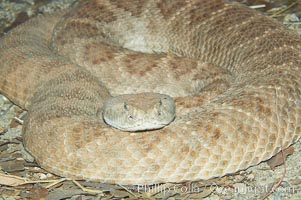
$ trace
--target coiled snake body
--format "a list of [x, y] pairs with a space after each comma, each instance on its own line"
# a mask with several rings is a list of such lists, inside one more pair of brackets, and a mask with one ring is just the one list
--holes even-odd
[[[297, 36], [275, 21], [239, 4], [226, 2], [219, 0], [198, 0], [194, 1], [172, 0], [135, 0], [131, 1], [91, 0], [77, 5], [72, 9], [51, 15], [39, 16], [9, 32], [0, 42], [0, 91], [15, 103], [28, 111], [23, 127], [25, 147], [43, 168], [61, 176], [80, 179], [123, 184], [149, 184], [163, 182], [177, 182], [198, 180], [221, 176], [241, 170], [265, 160], [297, 141], [300, 137], [301, 95], [301, 41]], [[177, 109], [175, 119], [168, 125], [158, 130], [137, 132], [126, 132], [108, 126], [102, 119], [103, 105], [113, 95], [152, 92], [167, 94], [174, 97]]]

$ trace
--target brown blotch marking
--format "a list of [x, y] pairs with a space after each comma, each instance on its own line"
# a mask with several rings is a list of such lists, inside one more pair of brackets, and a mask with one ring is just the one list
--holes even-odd
[[86, 18], [91, 20], [92, 21], [97, 21], [109, 23], [109, 22], [116, 21], [117, 17], [114, 12], [114, 11], [111, 10], [111, 8], [105, 5], [104, 5], [102, 1], [90, 1], [82, 5], [80, 9], [74, 10], [77, 12], [74, 12], [72, 18], [77, 18], [81, 19]]
[[143, 8], [146, 2], [148, 1], [142, 0], [136, 0], [126, 1], [114, 0], [109, 1], [118, 8], [130, 12], [132, 16], [140, 16], [144, 9]]
[[[74, 145], [73, 149], [75, 150], [82, 149], [83, 147], [83, 143], [88, 144], [96, 139], [93, 138], [93, 135], [95, 134], [90, 134], [86, 134], [85, 141], [81, 140], [82, 137], [81, 136], [83, 133], [84, 132], [82, 128], [78, 127], [76, 127], [72, 129], [71, 133], [68, 134], [68, 136], [69, 142], [73, 144]], [[82, 167], [83, 163], [79, 160], [77, 159], [75, 159], [73, 160], [74, 164], [71, 165], [73, 166]], [[92, 137], [90, 136], [91, 135], [92, 135]]]
[[181, 148], [180, 152], [186, 154], [188, 154], [190, 152], [190, 148], [187, 146], [185, 146]]
[[256, 111], [259, 112], [263, 112], [264, 111], [264, 107], [261, 105], [265, 105], [264, 100], [263, 99], [259, 97], [255, 97], [254, 102], [254, 103], [256, 107]]
[[92, 62], [93, 65], [98, 65], [102, 63], [108, 62], [113, 59], [114, 59], [114, 56], [111, 54], [107, 52], [106, 51], [106, 54], [104, 50], [104, 54], [95, 56], [94, 55], [94, 59], [92, 58], [93, 59]]
[[156, 149], [157, 146], [160, 142], [160, 138], [156, 136], [154, 136], [151, 140], [151, 142], [148, 142], [144, 139], [146, 138], [142, 136], [142, 137], [135, 138], [137, 139], [135, 141], [136, 143], [141, 145], [141, 151], [142, 149], [141, 154], [142, 152], [145, 156], [146, 155], [150, 152]]
[[209, 13], [203, 13], [200, 15], [199, 13], [198, 15], [191, 13], [190, 18], [189, 24], [193, 24], [195, 22], [204, 21], [204, 20], [209, 18], [210, 17]]
[[[85, 45], [85, 55], [91, 55], [86, 59], [90, 60], [93, 65], [98, 65], [105, 62], [109, 62], [109, 61], [114, 59], [114, 54], [116, 51], [112, 48], [108, 47], [104, 44], [94, 43]], [[103, 48], [101, 47], [106, 46]], [[100, 52], [102, 53], [97, 53]]]
[[220, 113], [216, 112], [212, 114], [212, 117], [215, 118], [219, 117]]
[[207, 63], [206, 68], [200, 70], [200, 73], [194, 74], [192, 80], [204, 80], [209, 78], [210, 79], [219, 79], [219, 75], [224, 71], [222, 69], [218, 71], [216, 70], [213, 71], [207, 70], [215, 67], [214, 66], [213, 64], [208, 64]]
[[98, 35], [98, 29], [92, 21], [92, 23], [87, 21], [77, 21], [79, 20], [73, 21], [69, 21], [65, 29], [64, 28], [64, 32], [72, 32], [76, 33], [76, 35], [83, 37], [89, 38], [89, 37], [93, 36]]
[[58, 34], [55, 39], [55, 43], [58, 44], [60, 44], [62, 46], [66, 45], [68, 43], [68, 39], [67, 41], [66, 37], [63, 36], [63, 34]]
[[263, 119], [264, 117], [265, 119], [265, 107], [261, 105], [257, 105], [256, 108], [256, 112], [258, 113], [259, 117]]
[[[197, 68], [197, 61], [189, 58], [179, 58], [173, 57], [172, 59], [168, 59], [167, 62], [167, 66], [172, 69], [169, 70], [174, 73], [177, 80], [179, 80], [182, 75], [188, 74], [193, 70]], [[185, 67], [188, 66], [190, 67]]]
[[207, 125], [204, 127], [206, 134], [208, 133], [212, 133], [213, 131], [213, 126], [211, 125]]
[[210, 99], [207, 95], [204, 95], [200, 94], [202, 95], [192, 96], [192, 98], [187, 99], [187, 97], [179, 97], [175, 98], [175, 100], [177, 107], [187, 108], [191, 108], [200, 107], [205, 105], [205, 103], [208, 103]]
[[96, 59], [92, 60], [92, 64], [95, 65], [100, 65], [98, 64], [102, 63], [106, 61], [101, 58], [94, 58]]
[[269, 141], [274, 143], [277, 139], [276, 135], [274, 134], [273, 134], [269, 136]]
[[56, 36], [54, 41], [56, 45], [60, 45], [62, 46], [68, 44], [69, 42], [73, 42], [73, 39], [77, 37], [80, 38], [89, 38], [98, 35], [98, 30], [96, 26], [93, 23], [86, 21], [75, 20], [71, 19], [73, 20], [68, 20], [65, 25], [64, 29], [59, 32]]
[[186, 101], [186, 98], [184, 97], [177, 97], [176, 99], [175, 97], [175, 102], [177, 107], [182, 107], [187, 108], [191, 107], [191, 106], [190, 102]]
[[264, 112], [265, 112], [266, 117], [267, 116], [271, 116], [272, 114], [271, 108], [267, 107]]
[[153, 164], [149, 166], [148, 165], [148, 170], [151, 171], [159, 171], [161, 168], [162, 167], [158, 164]]
[[162, 2], [157, 3], [157, 7], [161, 12], [162, 15], [164, 19], [168, 19], [173, 16], [178, 12], [178, 10], [188, 4], [184, 1], [166, 0], [164, 1], [160, 1]]
[[123, 61], [125, 64], [124, 66], [126, 71], [131, 74], [134, 75], [143, 76], [148, 72], [152, 71], [153, 69], [157, 67], [157, 63], [155, 62], [154, 61], [154, 57], [152, 56], [146, 56], [143, 58], [141, 58], [141, 55], [136, 53], [131, 53], [133, 54], [128, 54], [123, 60]]
[[220, 129], [215, 129], [213, 133], [213, 138], [217, 140], [217, 138], [218, 140], [221, 135], [221, 133]]
[[74, 135], [75, 136], [78, 134], [80, 134], [82, 130], [82, 129], [83, 128], [79, 127], [76, 126], [72, 128], [72, 132]]

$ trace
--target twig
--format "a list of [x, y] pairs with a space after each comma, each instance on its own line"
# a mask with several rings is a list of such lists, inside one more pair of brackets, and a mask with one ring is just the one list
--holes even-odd
[[91, 193], [94, 194], [99, 194], [104, 195], [103, 191], [99, 190], [89, 189], [82, 186], [78, 181], [74, 180], [71, 181], [76, 185], [82, 190], [85, 192]]
[[281, 9], [277, 12], [271, 15], [270, 17], [279, 17], [280, 15], [281, 14], [294, 6], [299, 3], [300, 3], [300, 0], [297, 0], [297, 1], [291, 4], [285, 8]]
[[279, 188], [280, 185], [283, 181], [285, 177], [286, 173], [286, 161], [283, 151], [282, 146], [281, 148], [281, 154], [283, 159], [283, 163], [284, 169], [283, 174], [280, 180], [275, 184], [274, 185], [270, 190], [262, 199], [262, 200], [266, 199], [278, 188]]

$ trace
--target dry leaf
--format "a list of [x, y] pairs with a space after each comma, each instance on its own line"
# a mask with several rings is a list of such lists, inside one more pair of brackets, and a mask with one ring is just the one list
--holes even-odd
[[283, 158], [281, 150], [278, 154], [277, 154], [272, 157], [272, 158], [267, 161], [267, 163], [271, 168], [273, 170], [278, 166], [283, 164], [285, 159], [290, 155], [293, 154], [294, 150], [294, 147], [292, 146], [288, 147], [287, 149], [283, 150], [283, 154], [284, 156]]
[[20, 177], [9, 175], [5, 175], [7, 174], [0, 173], [0, 185], [12, 186], [16, 186], [24, 184], [26, 181], [26, 180]]
[[48, 194], [48, 190], [46, 188], [42, 187], [39, 185], [34, 185], [34, 187], [33, 187], [28, 191], [21, 193], [21, 195], [20, 196], [25, 199], [26, 197], [26, 199], [39, 200], [45, 200]]

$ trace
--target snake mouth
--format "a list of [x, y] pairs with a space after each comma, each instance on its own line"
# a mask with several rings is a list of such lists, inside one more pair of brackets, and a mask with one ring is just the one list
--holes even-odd
[[109, 126], [116, 129], [126, 132], [148, 132], [158, 130], [163, 128], [171, 124], [175, 119], [175, 117], [170, 121], [167, 123], [158, 122], [158, 123], [149, 122], [149, 123], [146, 122], [137, 124], [133, 124], [130, 126], [123, 126], [113, 120], [111, 120], [107, 118], [104, 117], [104, 122]]

